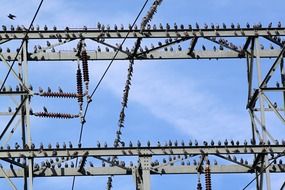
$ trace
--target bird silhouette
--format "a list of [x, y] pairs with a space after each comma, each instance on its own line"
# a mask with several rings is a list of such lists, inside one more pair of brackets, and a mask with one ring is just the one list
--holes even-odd
[[58, 87], [58, 89], [59, 93], [63, 93], [63, 91], [61, 87]]
[[48, 111], [46, 107], [44, 105], [43, 109], [46, 114]]
[[9, 14], [8, 17], [9, 19], [13, 20], [17, 17], [15, 15], [11, 14]]

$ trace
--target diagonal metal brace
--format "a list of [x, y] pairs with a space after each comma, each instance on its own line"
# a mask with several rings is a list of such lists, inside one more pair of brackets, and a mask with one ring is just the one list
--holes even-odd
[[79, 172], [83, 173], [84, 171], [84, 167], [87, 159], [88, 153], [89, 155], [88, 151], [86, 151], [83, 156], [82, 161], [79, 167], [78, 172]]
[[12, 123], [14, 119], [17, 115], [28, 98], [28, 96], [25, 96], [22, 102], [21, 103], [17, 108], [15, 112], [10, 120], [2, 132], [0, 136], [0, 140], [2, 139], [8, 129]]
[[194, 57], [195, 56], [193, 52], [195, 47], [198, 40], [198, 37], [194, 37], [191, 42], [191, 45], [188, 53], [187, 54], [192, 57]]
[[271, 77], [275, 71], [277, 66], [280, 64], [282, 58], [283, 58], [285, 50], [285, 46], [284, 46], [281, 51], [274, 63], [267, 74], [265, 78], [262, 82], [260, 86], [260, 88], [264, 88], [269, 80], [270, 80]]

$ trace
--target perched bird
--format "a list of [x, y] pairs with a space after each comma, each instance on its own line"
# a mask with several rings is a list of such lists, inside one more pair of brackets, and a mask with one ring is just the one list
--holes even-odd
[[141, 143], [138, 139], [137, 146], [140, 147], [141, 147]]
[[199, 29], [199, 25], [196, 21], [196, 29]]
[[58, 142], [57, 141], [56, 146], [57, 149], [61, 147], [60, 146]]
[[182, 51], [182, 48], [179, 44], [178, 47], [178, 51]]
[[63, 93], [63, 91], [61, 87], [58, 87], [58, 89], [59, 93]]
[[39, 92], [42, 93], [43, 91], [43, 90], [40, 86], [39, 88]]
[[9, 19], [13, 20], [17, 17], [15, 15], [11, 14], [9, 14], [8, 17]]
[[69, 143], [69, 148], [72, 149], [73, 147], [73, 146], [70, 140]]
[[43, 109], [46, 114], [48, 111], [46, 107], [44, 105]]

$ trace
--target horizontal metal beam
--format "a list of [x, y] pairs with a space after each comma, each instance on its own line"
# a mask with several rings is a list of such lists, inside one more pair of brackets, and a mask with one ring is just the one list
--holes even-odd
[[[119, 167], [85, 167], [84, 172], [78, 171], [78, 168], [46, 168], [45, 170], [35, 171], [34, 170], [33, 177], [53, 177], [57, 176], [59, 177], [80, 176], [98, 176], [121, 175], [132, 175], [132, 170], [134, 167], [128, 169], [124, 169]], [[180, 166], [164, 166], [158, 169], [157, 171], [151, 170], [150, 174], [155, 175], [184, 174], [197, 174], [197, 166], [191, 165], [182, 165]], [[252, 173], [255, 172], [246, 167], [238, 165], [211, 165], [210, 168], [212, 174], [230, 174]], [[16, 169], [12, 170], [8, 168], [5, 172], [9, 178], [19, 178], [24, 176], [24, 171], [21, 169]], [[285, 172], [285, 165], [276, 164], [270, 166], [269, 169], [270, 173], [280, 173]], [[0, 178], [3, 178], [4, 176], [0, 174]], [[203, 169], [199, 172], [203, 173]]]
[[[140, 30], [106, 30], [90, 29], [86, 30], [82, 29], [56, 30], [58, 31], [50, 30], [29, 31], [27, 38], [30, 39], [69, 39], [92, 38], [105, 38], [103, 39], [112, 38], [125, 38], [129, 32], [128, 38], [166, 38], [189, 37], [217, 37], [215, 36], [224, 37], [246, 37], [253, 36], [251, 37], [262, 36], [285, 36], [285, 28], [242, 28], [240, 29], [183, 29], [157, 30], [144, 30], [144, 33], [141, 33]], [[25, 36], [26, 33], [23, 31], [0, 31], [0, 40], [17, 39], [22, 40]]]
[[0, 158], [10, 158], [27, 157], [31, 158], [64, 157], [80, 157], [85, 156], [89, 157], [100, 156], [147, 156], [172, 155], [194, 155], [207, 154], [211, 155], [220, 154], [255, 154], [262, 153], [266, 154], [268, 153], [283, 154], [285, 151], [284, 145], [248, 145], [246, 146], [242, 145], [237, 146], [191, 146], [153, 147], [121, 147], [113, 148], [115, 147], [105, 148], [82, 148], [60, 149], [20, 149], [0, 150]]
[[[242, 58], [238, 52], [234, 51], [222, 50], [224, 51], [218, 50], [217, 51], [211, 50], [197, 50], [193, 51], [194, 56], [188, 56], [189, 50], [184, 50], [180, 51], [152, 51], [139, 56], [140, 57], [134, 57], [135, 60], [152, 60], [175, 59], [238, 59]], [[76, 61], [78, 57], [76, 56], [76, 52], [61, 51], [59, 52], [48, 52], [32, 53], [28, 53], [28, 61], [41, 61], [39, 60], [48, 61]], [[115, 52], [106, 52], [88, 51], [89, 60], [110, 60], [114, 58]], [[260, 58], [276, 58], [280, 54], [280, 50], [276, 49], [277, 50], [260, 50]], [[16, 55], [15, 51], [10, 53], [2, 53], [3, 57], [8, 61], [12, 61]], [[116, 60], [129, 60], [128, 55], [124, 54], [126, 53], [119, 52], [115, 59]]]
[[29, 95], [29, 92], [27, 91], [1, 91], [0, 94], [0, 96], [18, 96], [25, 95]]

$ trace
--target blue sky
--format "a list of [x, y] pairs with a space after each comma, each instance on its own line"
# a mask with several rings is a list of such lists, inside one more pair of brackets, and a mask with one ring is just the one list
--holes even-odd
[[[198, 139], [199, 141], [215, 139], [233, 139], [242, 141], [250, 138], [251, 132], [249, 116], [245, 108], [247, 95], [246, 68], [245, 60], [170, 60], [166, 61], [135, 61], [133, 80], [130, 93], [128, 108], [126, 112], [126, 126], [123, 130], [123, 140], [127, 142], [140, 140], [145, 143], [149, 140], [154, 143], [158, 141]], [[268, 1], [264, 0], [239, 1], [225, 0], [202, 0], [198, 1], [180, 0], [164, 0], [151, 23], [156, 24], [163, 23], [193, 25], [197, 22], [201, 25], [208, 23], [220, 24], [224, 22], [228, 25], [232, 22], [244, 25], [248, 22], [254, 24], [261, 22], [266, 25], [270, 22], [277, 24], [278, 20], [284, 22], [285, 15], [283, 14], [285, 2], [281, 0]], [[34, 25], [47, 25], [51, 27], [55, 25], [61, 28], [66, 26], [81, 27], [85, 25], [89, 27], [95, 27], [98, 22], [111, 25], [131, 24], [145, 1], [122, 0], [98, 1], [87, 0], [83, 1], [69, 0], [45, 0]], [[97, 141], [112, 143], [115, 136], [121, 103], [122, 93], [127, 73], [128, 62], [120, 61], [115, 61], [95, 96], [86, 118], [87, 122], [83, 134], [83, 146], [94, 146]], [[30, 66], [30, 80], [36, 90], [40, 86], [45, 89], [49, 86], [56, 91], [59, 85], [66, 91], [75, 91], [75, 82], [76, 62], [53, 63], [41, 62], [32, 62]], [[33, 140], [38, 145], [41, 141], [45, 144], [72, 141], [75, 145], [78, 140], [80, 124], [78, 120], [67, 121], [34, 118], [31, 120]], [[29, 25], [40, 0], [2, 0], [0, 10], [0, 25]], [[193, 175], [183, 176], [156, 176], [152, 178], [153, 189], [181, 189], [187, 187], [194, 189], [197, 177]], [[42, 111], [42, 105], [55, 112], [59, 111], [76, 113], [78, 106], [76, 101], [43, 99], [37, 97], [32, 102], [33, 111]], [[241, 189], [254, 175], [234, 175], [224, 176], [214, 175], [213, 180], [213, 189]], [[53, 190], [71, 188], [71, 178], [41, 178], [34, 181], [35, 189], [45, 189], [49, 187], [51, 182], [55, 184]], [[76, 185], [77, 189], [105, 189], [106, 177], [87, 178], [78, 178]], [[93, 61], [89, 63], [91, 78], [90, 87], [92, 90], [109, 62], [104, 61]], [[134, 189], [134, 185], [131, 177], [114, 177], [114, 189]], [[270, 129], [276, 134], [285, 133], [279, 121], [272, 116], [268, 118], [268, 123], [277, 127]], [[273, 189], [280, 187], [284, 180], [284, 175], [273, 175]], [[6, 99], [1, 97], [1, 108], [6, 109], [11, 102], [6, 103]], [[9, 13], [14, 13], [17, 17], [14, 22], [6, 18]], [[1, 189], [9, 189], [7, 181], [1, 180]], [[74, 44], [57, 48], [59, 50], [72, 49]], [[87, 43], [87, 49], [93, 50], [98, 45]], [[20, 141], [18, 133], [10, 142]], [[1, 64], [1, 80], [6, 68]], [[14, 50], [17, 44], [13, 43], [7, 44]], [[150, 8], [150, 2], [142, 15]], [[0, 123], [5, 123], [8, 118], [4, 118]], [[279, 139], [285, 136], [276, 135]], [[14, 79], [8, 79], [12, 84]], [[245, 43], [238, 40], [238, 44]]]

